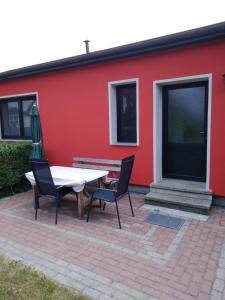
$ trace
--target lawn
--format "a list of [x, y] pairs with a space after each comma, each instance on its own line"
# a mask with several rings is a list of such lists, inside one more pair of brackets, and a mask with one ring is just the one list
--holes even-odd
[[30, 267], [27, 267], [18, 262], [10, 261], [4, 257], [0, 256], [0, 299], [15, 300], [51, 300], [55, 299], [60, 300], [90, 300], [90, 298], [81, 295], [76, 291], [63, 286], [52, 280], [48, 278], [44, 275], [31, 269]]

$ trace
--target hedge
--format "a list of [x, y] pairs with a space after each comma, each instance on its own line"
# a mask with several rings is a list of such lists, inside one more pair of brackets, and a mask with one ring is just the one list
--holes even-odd
[[0, 191], [5, 190], [11, 190], [13, 193], [16, 186], [18, 189], [18, 185], [24, 185], [24, 173], [29, 170], [29, 157], [31, 149], [31, 143], [27, 142], [16, 142], [18, 143], [4, 144], [0, 144]]

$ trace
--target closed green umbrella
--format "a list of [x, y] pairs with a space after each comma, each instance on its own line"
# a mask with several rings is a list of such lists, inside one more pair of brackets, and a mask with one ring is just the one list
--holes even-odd
[[42, 133], [41, 129], [40, 118], [38, 109], [36, 105], [33, 105], [31, 115], [31, 132], [32, 144], [32, 148], [30, 156], [30, 159], [35, 158], [43, 158], [43, 151], [41, 142], [42, 138]]

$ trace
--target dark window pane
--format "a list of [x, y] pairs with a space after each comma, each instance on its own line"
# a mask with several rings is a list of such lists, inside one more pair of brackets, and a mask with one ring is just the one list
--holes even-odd
[[8, 102], [2, 103], [2, 121], [3, 137], [6, 136], [10, 138], [11, 137], [20, 137], [20, 126], [19, 109], [19, 105], [18, 101], [13, 101], [15, 102]]
[[29, 96], [21, 96], [9, 98], [0, 101], [0, 117], [2, 137], [5, 139], [31, 139], [31, 126], [30, 122], [31, 117], [30, 116], [32, 107], [36, 102], [36, 95], [31, 95]]
[[31, 137], [31, 133], [30, 122], [31, 118], [30, 116], [32, 108], [36, 101], [34, 100], [26, 100], [22, 102], [23, 118], [24, 134], [25, 137], [27, 138]]
[[117, 141], [120, 142], [128, 142], [135, 143], [137, 142], [136, 129], [136, 85], [134, 84], [128, 84], [130, 85], [125, 85], [116, 87], [117, 101]]

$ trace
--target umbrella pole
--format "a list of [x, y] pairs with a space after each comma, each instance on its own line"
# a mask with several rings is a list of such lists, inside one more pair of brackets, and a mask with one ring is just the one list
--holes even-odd
[[[46, 158], [45, 155], [44, 141], [42, 127], [42, 126], [40, 121], [40, 125], [41, 137], [42, 151], [42, 153], [44, 158]], [[40, 116], [39, 117], [40, 119]]]

